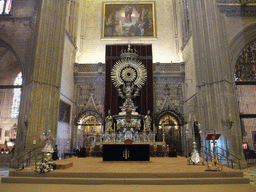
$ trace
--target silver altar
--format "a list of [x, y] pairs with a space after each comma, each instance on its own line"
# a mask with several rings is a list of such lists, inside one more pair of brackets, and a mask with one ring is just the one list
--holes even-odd
[[[142, 132], [141, 129], [142, 121], [145, 117], [137, 112], [136, 113], [137, 106], [134, 106], [133, 99], [139, 95], [139, 91], [145, 83], [147, 76], [147, 72], [145, 66], [137, 59], [138, 55], [136, 50], [131, 49], [129, 45], [127, 50], [123, 50], [120, 55], [121, 60], [117, 61], [113, 67], [111, 71], [111, 78], [117, 90], [120, 97], [125, 100], [122, 106], [120, 106], [121, 111], [117, 115], [111, 116], [110, 114], [105, 118], [106, 124], [104, 125], [113, 125], [106, 120], [115, 119], [116, 123], [113, 127], [105, 127], [105, 133], [103, 133], [102, 138], [103, 143], [116, 143], [123, 142], [126, 140], [130, 140], [134, 142], [155, 143], [155, 133], [148, 127], [151, 126], [151, 119], [149, 113], [145, 116], [147, 121], [144, 125]], [[146, 123], [147, 127], [144, 127]]]

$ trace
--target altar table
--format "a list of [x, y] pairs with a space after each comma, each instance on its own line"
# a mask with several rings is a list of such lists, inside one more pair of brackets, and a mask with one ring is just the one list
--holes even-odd
[[103, 147], [103, 161], [148, 161], [150, 160], [149, 151], [149, 144], [104, 144]]

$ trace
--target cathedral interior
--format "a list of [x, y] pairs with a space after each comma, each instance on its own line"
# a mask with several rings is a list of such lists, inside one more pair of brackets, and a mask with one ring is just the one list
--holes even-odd
[[[187, 156], [193, 149], [192, 143], [196, 142], [198, 151], [211, 150], [211, 143], [205, 139], [209, 133], [220, 133], [221, 135], [216, 144], [218, 148], [240, 159], [242, 165], [246, 166], [244, 149], [256, 150], [256, 38], [256, 0], [221, 0], [209, 1], [187, 0], [124, 1], [112, 0], [0, 0], [0, 141], [1, 147], [15, 148], [14, 152], [16, 157], [43, 145], [42, 134], [50, 130], [53, 137], [53, 144], [58, 146], [60, 158], [64, 158], [64, 154], [72, 152], [75, 147], [86, 147], [92, 150], [103, 142], [113, 142], [122, 141], [127, 138], [138, 142], [142, 140], [173, 149], [181, 156]], [[108, 115], [113, 118], [109, 128]]]

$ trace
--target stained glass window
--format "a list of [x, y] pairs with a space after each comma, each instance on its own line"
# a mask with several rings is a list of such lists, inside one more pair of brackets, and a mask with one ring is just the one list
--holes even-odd
[[245, 82], [256, 81], [256, 41], [253, 41], [244, 48], [239, 57], [236, 64], [235, 80], [238, 82], [240, 81]]
[[189, 15], [189, 7], [188, 0], [186, 0], [185, 3], [185, 7], [186, 21], [186, 27], [188, 31], [189, 29], [189, 22], [190, 24]]
[[189, 1], [187, 0], [183, 0], [182, 3], [183, 4], [182, 13], [183, 17], [182, 18], [182, 33], [183, 33], [182, 35], [183, 47], [186, 45], [191, 36], [190, 23], [189, 6]]
[[12, 0], [6, 0], [5, 10], [4, 14], [10, 14], [10, 12], [12, 4]]
[[5, 1], [4, 0], [0, 0], [0, 14], [2, 14], [4, 10]]
[[[19, 113], [19, 109], [21, 96], [21, 88], [15, 88], [14, 90], [13, 101], [11, 111], [11, 118], [18, 118]], [[22, 85], [22, 73], [20, 72], [17, 76], [14, 82], [14, 85]]]
[[9, 15], [12, 7], [12, 0], [0, 0], [0, 15]]

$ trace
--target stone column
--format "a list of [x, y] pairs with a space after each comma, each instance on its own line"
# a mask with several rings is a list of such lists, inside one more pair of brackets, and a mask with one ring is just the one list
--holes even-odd
[[[16, 155], [19, 155], [36, 147], [42, 145], [42, 143], [39, 138], [42, 133], [48, 130], [51, 130], [54, 137], [56, 138], [57, 132], [57, 126], [59, 111], [60, 89], [64, 41], [64, 37], [66, 16], [66, 5], [67, 1], [63, 0], [40, 0], [38, 3], [40, 13], [35, 26], [35, 39], [32, 46], [33, 52], [31, 62], [31, 66], [25, 70], [29, 72], [27, 80], [24, 83], [22, 93], [21, 111], [19, 121], [19, 125], [17, 137]], [[37, 137], [37, 143], [33, 144], [34, 137]]]
[[[230, 58], [228, 54], [228, 46], [225, 28], [224, 17], [221, 15], [217, 6], [217, 1], [208, 0], [204, 1], [194, 1], [190, 0], [190, 16], [192, 27], [192, 33], [196, 70], [198, 94], [198, 120], [204, 129], [202, 135], [204, 140], [207, 133], [211, 133], [218, 132], [222, 134], [221, 138], [219, 140], [217, 145], [229, 151], [238, 158], [242, 159], [241, 163], [244, 167], [246, 163], [243, 155], [241, 129], [240, 123], [238, 103], [236, 99], [234, 83], [234, 75], [232, 72], [230, 62]], [[237, 162], [235, 158], [233, 160]]]

